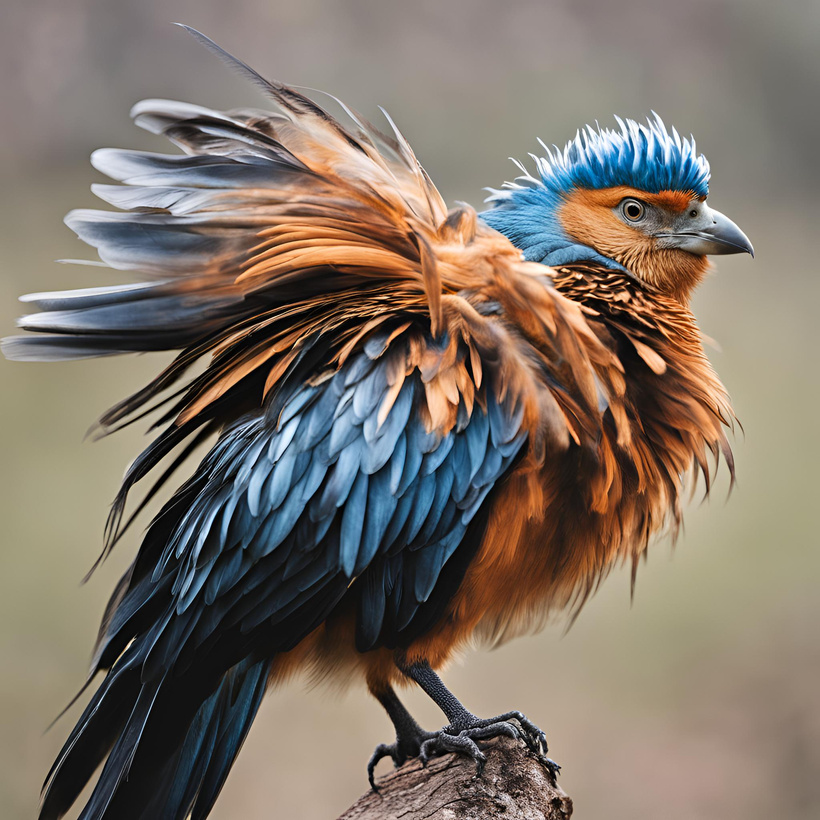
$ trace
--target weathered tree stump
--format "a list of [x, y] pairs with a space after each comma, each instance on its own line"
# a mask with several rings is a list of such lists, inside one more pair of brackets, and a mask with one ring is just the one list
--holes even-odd
[[572, 813], [572, 801], [553, 779], [550, 772], [541, 761], [518, 741], [503, 736], [486, 744], [487, 763], [481, 778], [475, 777], [475, 764], [465, 758], [452, 754], [431, 760], [425, 769], [415, 760], [377, 780], [378, 792], [367, 792], [337, 820], [483, 820], [500, 816], [504, 820], [568, 820]]

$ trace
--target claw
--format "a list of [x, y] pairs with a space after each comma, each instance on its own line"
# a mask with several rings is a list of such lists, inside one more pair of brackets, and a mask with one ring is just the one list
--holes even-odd
[[543, 764], [548, 770], [553, 783], [557, 780], [557, 777], [561, 770], [561, 766], [554, 761], [546, 757], [542, 757], [541, 760]]
[[474, 777], [477, 779], [481, 777], [483, 773], [487, 760], [486, 756], [483, 753], [479, 752], [475, 759], [476, 765], [476, 773]]
[[393, 752], [390, 744], [379, 744], [374, 751], [367, 765], [368, 780], [372, 790], [378, 792], [379, 790], [375, 783], [375, 768], [380, 760], [388, 756], [393, 757]]

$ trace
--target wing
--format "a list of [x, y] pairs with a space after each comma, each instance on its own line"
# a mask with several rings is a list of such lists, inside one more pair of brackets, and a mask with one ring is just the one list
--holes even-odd
[[[254, 407], [273, 401], [324, 366], [338, 365], [390, 317], [400, 316], [439, 337], [445, 331], [443, 311], [447, 298], [465, 294], [471, 303], [503, 302], [519, 311], [542, 310], [539, 318], [530, 317], [549, 352], [559, 343], [569, 390], [577, 386], [592, 406], [597, 402], [589, 360], [591, 335], [575, 306], [551, 292], [541, 266], [525, 264], [510, 242], [478, 221], [469, 206], [449, 212], [401, 134], [386, 136], [356, 114], [350, 131], [310, 100], [280, 84], [266, 84], [265, 89], [281, 107], [281, 114], [252, 111], [219, 112], [183, 103], [153, 100], [138, 104], [132, 112], [137, 124], [172, 141], [185, 153], [168, 155], [113, 149], [96, 151], [93, 164], [123, 185], [95, 185], [94, 192], [123, 211], [74, 211], [66, 221], [112, 268], [143, 271], [152, 277], [148, 282], [22, 297], [42, 311], [22, 318], [18, 324], [32, 334], [3, 340], [3, 351], [8, 358], [27, 360], [68, 359], [138, 351], [181, 350], [176, 359], [147, 386], [109, 410], [99, 422], [106, 433], [158, 409], [165, 410], [154, 425], [165, 429], [130, 467], [112, 512], [110, 535], [116, 535], [127, 491], [176, 448], [182, 452], [170, 471], [202, 440]], [[203, 359], [205, 371], [185, 383], [185, 376]]]
[[[235, 624], [245, 634], [266, 619], [290, 617], [312, 595], [317, 619], [378, 555], [380, 568], [363, 580], [361, 647], [373, 646], [387, 622], [393, 634], [407, 628], [481, 503], [526, 440], [537, 457], [578, 437], [586, 419], [599, 418], [602, 394], [619, 390], [611, 355], [590, 331], [578, 307], [553, 291], [542, 267], [525, 262], [507, 239], [481, 223], [467, 206], [449, 212], [398, 130], [388, 137], [348, 109], [354, 128], [347, 129], [312, 101], [283, 85], [261, 81], [281, 112], [217, 112], [189, 104], [152, 100], [132, 111], [137, 124], [174, 142], [184, 153], [169, 155], [109, 149], [94, 153], [94, 165], [122, 184], [94, 186], [95, 193], [123, 211], [74, 211], [66, 221], [113, 268], [144, 271], [153, 278], [144, 283], [24, 297], [42, 310], [19, 323], [34, 334], [4, 341], [10, 358], [46, 360], [165, 349], [182, 351], [154, 381], [110, 410], [100, 421], [105, 432], [160, 408], [159, 434], [127, 471], [109, 523], [109, 548], [120, 534], [128, 490], [173, 453], [145, 498], [152, 497], [200, 442], [223, 430], [216, 447], [160, 514], [107, 614], [100, 665], [112, 663], [139, 625], [152, 624], [159, 666], [166, 668], [174, 652], [201, 645], [217, 625]], [[185, 373], [201, 359], [204, 371], [185, 383]]]
[[[465, 403], [449, 432], [427, 428], [427, 390], [413, 356], [417, 338], [408, 328], [384, 350], [384, 334], [371, 337], [362, 352], [317, 385], [303, 385], [284, 401], [281, 411], [245, 417], [226, 430], [198, 470], [194, 498], [187, 486], [168, 508], [181, 511], [171, 533], [162, 517], [147, 535], [145, 547], [159, 554], [137, 569], [100, 648], [98, 665], [109, 666], [134, 637], [137, 617], [151, 623], [150, 645], [142, 671], [147, 680], [185, 670], [195, 658], [224, 653], [223, 666], [228, 669], [253, 646], [271, 653], [291, 649], [325, 619], [355, 579], [375, 570], [384, 583], [368, 583], [359, 624], [362, 649], [375, 645], [384, 627], [401, 633], [427, 598], [488, 492], [522, 449], [526, 436], [521, 425], [523, 407], [510, 396], [501, 403], [489, 378], [469, 411]], [[463, 345], [451, 367], [465, 369], [468, 351]], [[443, 355], [447, 349], [425, 348], [425, 354]]]

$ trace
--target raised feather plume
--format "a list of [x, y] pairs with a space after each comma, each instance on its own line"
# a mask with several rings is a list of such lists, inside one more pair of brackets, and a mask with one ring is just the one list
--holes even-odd
[[567, 192], [575, 188], [599, 189], [620, 186], [629, 186], [643, 191], [656, 193], [665, 190], [692, 191], [696, 196], [706, 198], [711, 168], [704, 154], [698, 154], [694, 138], [682, 138], [674, 127], [669, 132], [659, 114], [654, 113], [645, 124], [615, 116], [619, 129], [586, 126], [562, 149], [555, 145], [551, 147], [539, 139], [545, 155], [541, 157], [531, 154], [539, 176], [533, 176], [521, 162], [515, 162], [522, 174], [513, 181], [505, 183], [502, 190], [490, 189], [489, 202], [499, 203], [510, 199], [517, 190], [543, 186], [555, 193]]
[[[293, 89], [266, 80], [195, 31], [194, 35], [252, 79], [280, 106], [279, 114], [246, 109], [224, 113], [191, 104], [147, 99], [131, 109], [136, 124], [175, 143], [183, 155], [104, 148], [93, 153], [92, 164], [121, 185], [93, 185], [95, 194], [123, 211], [76, 210], [65, 221], [112, 269], [144, 271], [152, 281], [23, 297], [42, 311], [19, 319], [19, 326], [35, 333], [3, 340], [4, 355], [17, 360], [54, 360], [158, 350], [182, 351], [153, 381], [103, 414], [99, 428], [105, 433], [162, 409], [153, 427], [164, 429], [128, 468], [107, 527], [109, 549], [122, 532], [124, 504], [131, 488], [175, 449], [179, 450], [134, 514], [142, 509], [199, 443], [247, 410], [313, 376], [319, 362], [340, 364], [366, 338], [398, 315], [426, 320], [434, 337], [444, 330], [444, 299], [496, 280], [537, 279], [544, 315], [531, 321], [575, 325], [561, 359], [580, 362], [587, 356], [573, 336], [581, 336], [606, 359], [612, 358], [594, 339], [576, 305], [545, 289], [544, 268], [522, 262], [520, 252], [501, 235], [481, 223], [468, 205], [450, 211], [395, 125], [389, 136], [344, 105], [353, 125], [347, 128], [313, 101]], [[593, 407], [595, 393], [588, 366], [577, 367], [578, 382]], [[202, 357], [209, 361], [204, 371], [185, 382], [185, 373]]]

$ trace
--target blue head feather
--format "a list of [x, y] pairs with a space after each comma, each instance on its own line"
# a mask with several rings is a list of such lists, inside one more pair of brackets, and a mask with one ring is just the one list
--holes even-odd
[[493, 207], [480, 215], [489, 225], [503, 233], [523, 251], [527, 259], [555, 266], [580, 261], [597, 261], [617, 269], [623, 269], [617, 263], [576, 242], [565, 233], [558, 218], [558, 210], [565, 196], [575, 189], [602, 189], [621, 185], [652, 193], [665, 190], [692, 191], [698, 198], [707, 196], [710, 171], [706, 157], [697, 154], [694, 138], [684, 140], [673, 127], [670, 134], [659, 116], [655, 113], [646, 125], [616, 117], [620, 130], [588, 126], [561, 150], [556, 146], [550, 148], [539, 140], [546, 154], [543, 158], [532, 155], [539, 175], [532, 176], [520, 162], [515, 163], [523, 173], [513, 182], [505, 183], [502, 190], [491, 189], [487, 200]]

